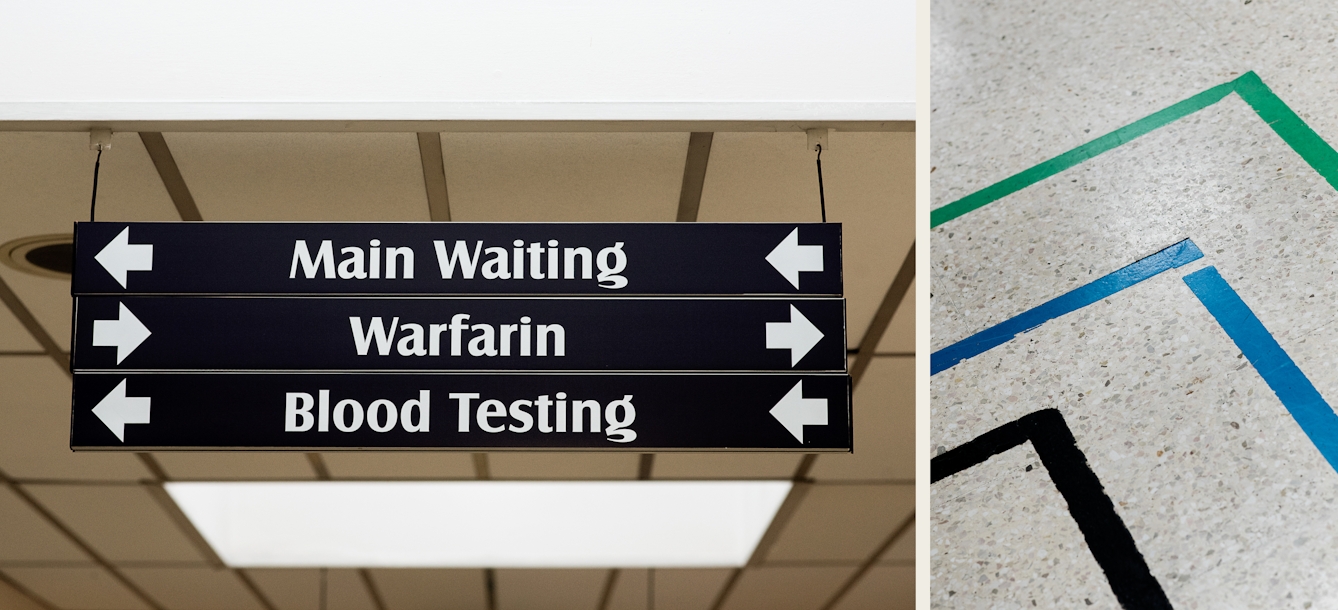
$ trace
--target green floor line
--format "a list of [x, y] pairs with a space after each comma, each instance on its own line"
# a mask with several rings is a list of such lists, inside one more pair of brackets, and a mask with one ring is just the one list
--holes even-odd
[[1102, 136], [957, 200], [931, 211], [931, 229], [1007, 196], [1191, 114], [1214, 104], [1234, 91], [1292, 148], [1316, 171], [1338, 190], [1338, 154], [1251, 71], [1233, 80], [1214, 87]]

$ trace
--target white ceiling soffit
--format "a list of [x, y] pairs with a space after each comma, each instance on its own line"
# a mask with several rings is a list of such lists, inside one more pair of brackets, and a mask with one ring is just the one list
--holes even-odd
[[636, 567], [735, 567], [745, 565], [792, 486], [789, 481], [720, 481], [516, 482], [492, 481], [410, 482], [174, 482], [165, 484], [168, 492], [222, 560], [232, 567], [484, 567], [515, 568]]
[[0, 27], [0, 83], [0, 122], [27, 121], [856, 121], [914, 121], [915, 5], [914, 0], [800, 2], [796, 0], [621, 2], [615, 0], [462, 2], [307, 0], [277, 3], [256, 0], [183, 2], [148, 0], [133, 3], [29, 2], [4, 0]]

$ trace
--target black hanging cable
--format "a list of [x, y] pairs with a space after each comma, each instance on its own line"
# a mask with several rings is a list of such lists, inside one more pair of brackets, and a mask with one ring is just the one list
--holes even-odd
[[820, 143], [816, 145], [817, 155], [817, 159], [816, 161], [819, 186], [820, 200], [822, 220], [823, 223], [827, 222], [825, 208], [825, 197], [823, 183], [823, 178], [821, 160], [822, 147]]
[[92, 196], [90, 206], [90, 222], [95, 221], [95, 211], [100, 164], [100, 160], [103, 150], [102, 146], [99, 144], [97, 158], [95, 162], [95, 168], [93, 176]]

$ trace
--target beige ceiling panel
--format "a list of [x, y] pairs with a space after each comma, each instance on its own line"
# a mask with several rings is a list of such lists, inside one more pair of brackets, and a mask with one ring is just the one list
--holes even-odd
[[379, 569], [371, 571], [373, 579], [388, 610], [483, 610], [487, 607], [484, 572], [478, 569]]
[[[733, 570], [729, 569], [655, 569], [654, 574], [654, 599], [653, 607], [657, 610], [709, 610]], [[616, 582], [606, 610], [644, 610], [650, 606], [647, 593], [648, 569], [622, 569]]]
[[322, 454], [332, 478], [339, 479], [472, 479], [476, 477], [471, 455], [467, 453], [427, 452], [338, 452]]
[[873, 566], [840, 601], [833, 610], [913, 610], [915, 606], [915, 569], [911, 567]]
[[507, 569], [496, 571], [497, 595], [497, 610], [546, 610], [557, 608], [568, 610], [595, 610], [610, 571], [601, 569]]
[[913, 521], [910, 527], [906, 530], [880, 558], [878, 563], [885, 564], [903, 564], [906, 562], [914, 562], [916, 557], [915, 548], [915, 525]]
[[654, 479], [788, 479], [792, 478], [803, 456], [796, 454], [749, 453], [662, 453], [655, 456], [652, 473]]
[[7, 487], [0, 487], [0, 562], [49, 561], [92, 561], [89, 557], [15, 493]]
[[203, 217], [207, 221], [241, 220], [418, 221], [430, 220], [416, 138], [413, 133], [171, 133], [164, 136]]
[[147, 606], [128, 589], [102, 568], [29, 568], [5, 568], [5, 573], [17, 582], [43, 599], [63, 610], [148, 610]]
[[858, 563], [867, 560], [914, 509], [914, 487], [910, 485], [833, 485], [819, 484], [811, 487], [787, 523], [765, 558], [766, 562], [805, 561], [847, 561]]
[[[88, 220], [96, 151], [90, 151], [88, 133], [42, 133], [0, 132], [0, 212], [6, 220], [0, 224], [0, 243], [32, 234], [71, 234], [73, 222]], [[97, 220], [175, 220], [180, 219], [136, 133], [124, 133], [114, 136], [112, 149], [104, 152], [100, 171], [97, 211]]]
[[31, 597], [12, 586], [0, 578], [0, 607], [9, 610], [47, 610], [41, 605]]
[[70, 295], [70, 284], [68, 280], [36, 276], [21, 272], [6, 266], [0, 266], [0, 278], [5, 281], [36, 320], [62, 351], [69, 352], [72, 314], [72, 299]]
[[12, 313], [8, 308], [0, 307], [0, 352], [24, 352], [41, 351], [42, 348], [32, 335]]
[[151, 476], [134, 455], [121, 453], [73, 453], [69, 449], [71, 389], [69, 377], [49, 358], [42, 356], [0, 356], [0, 434], [0, 469], [12, 477], [22, 479], [62, 479], [133, 480]]
[[442, 145], [452, 218], [457, 221], [630, 221], [645, 222], [674, 221], [676, 215], [689, 137], [688, 133], [442, 133]]
[[[824, 183], [829, 221], [843, 224], [844, 283], [848, 304], [848, 341], [853, 347], [861, 338], [914, 239], [914, 133], [861, 133], [841, 132], [830, 134], [831, 149], [823, 152]], [[807, 150], [805, 133], [721, 133], [715, 134], [698, 221], [724, 222], [820, 222], [821, 216], [814, 152]]]
[[137, 485], [46, 485], [25, 485], [26, 490], [68, 527], [108, 560], [115, 562], [136, 561], [205, 561], [186, 536], [144, 487]]
[[168, 610], [264, 610], [259, 602], [233, 571], [224, 568], [194, 567], [175, 568], [122, 568], [123, 573], [149, 595]]
[[875, 480], [912, 479], [915, 475], [915, 429], [915, 389], [914, 358], [877, 357], [873, 359], [856, 389], [853, 398], [854, 454], [822, 454], [816, 460], [809, 475], [820, 480]]
[[916, 347], [915, 339], [916, 322], [915, 317], [915, 297], [916, 283], [913, 281], [901, 304], [897, 309], [877, 347], [877, 353], [913, 353]]
[[856, 569], [855, 567], [765, 567], [744, 569], [721, 610], [813, 610], [821, 607]]
[[315, 472], [305, 454], [286, 452], [185, 452], [177, 453], [164, 452], [153, 454], [172, 480], [260, 480], [267, 479], [306, 480], [316, 478]]
[[[245, 572], [277, 610], [320, 610], [320, 571], [313, 569], [249, 569]], [[332, 569], [327, 571], [327, 605], [325, 610], [377, 610], [358, 572], [350, 569]]]
[[577, 480], [600, 479], [637, 479], [640, 458], [637, 454], [593, 453], [548, 453], [510, 452], [488, 454], [489, 470], [493, 479], [572, 479]]

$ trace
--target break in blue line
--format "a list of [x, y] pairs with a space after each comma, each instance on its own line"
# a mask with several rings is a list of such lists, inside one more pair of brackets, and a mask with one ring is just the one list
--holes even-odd
[[1053, 299], [1034, 308], [937, 351], [931, 354], [931, 376], [1002, 344], [1050, 320], [1089, 305], [1169, 269], [1177, 268], [1202, 257], [1202, 253], [1191, 240], [1185, 239], [1158, 252]]
[[1274, 392], [1331, 466], [1338, 470], [1338, 416], [1295, 363], [1286, 353], [1241, 298], [1220, 275], [1215, 268], [1210, 266], [1185, 276], [1183, 280], [1205, 306]]

